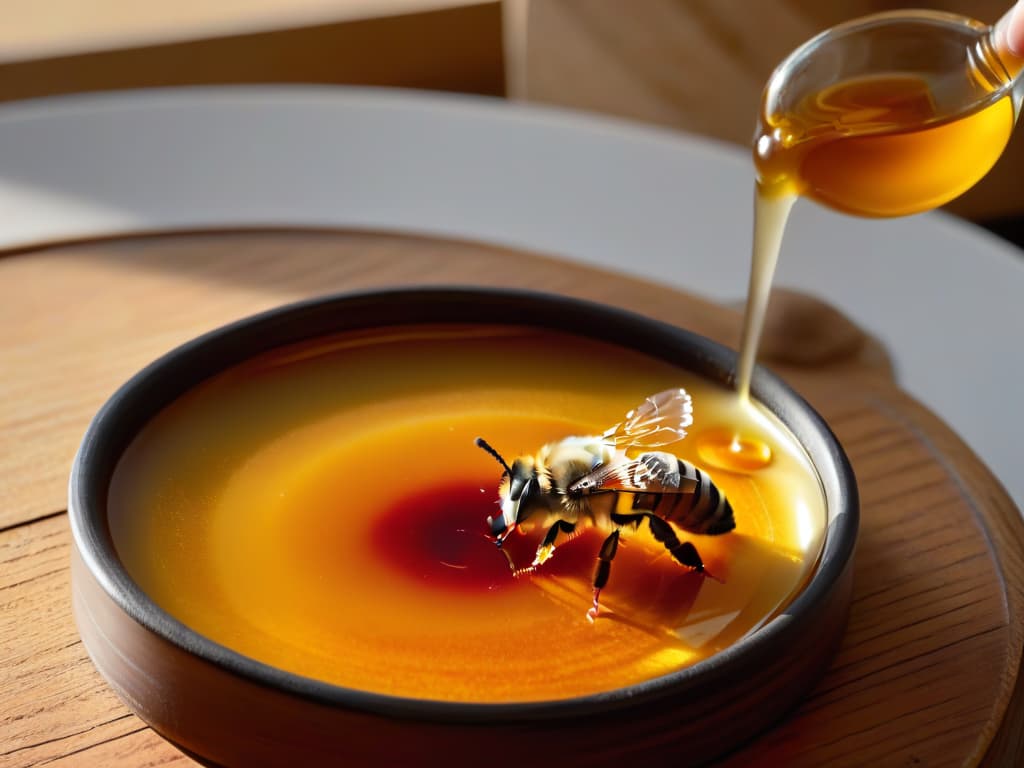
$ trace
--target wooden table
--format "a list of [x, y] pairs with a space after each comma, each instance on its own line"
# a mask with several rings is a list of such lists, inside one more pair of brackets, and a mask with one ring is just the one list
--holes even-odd
[[[198, 333], [252, 312], [315, 294], [376, 286], [457, 283], [540, 288], [624, 306], [735, 345], [740, 320], [736, 312], [648, 283], [538, 256], [473, 244], [376, 234], [277, 231], [141, 237], [47, 247], [0, 258], [0, 765], [189, 765], [190, 760], [151, 731], [122, 704], [98, 675], [85, 654], [70, 616], [65, 486], [71, 457], [90, 417], [121, 382], [152, 359]], [[721, 766], [1010, 766], [1024, 758], [1024, 707], [1019, 672], [1024, 632], [1024, 532], [1019, 514], [998, 484], [950, 430], [894, 387], [878, 350], [847, 328], [791, 344], [768, 343], [790, 362], [778, 368], [824, 415], [845, 447], [858, 475], [862, 499], [862, 533], [856, 563], [855, 597], [845, 641], [830, 671], [806, 702], [775, 729], [722, 762]], [[775, 342], [814, 316], [822, 325], [836, 321], [815, 304], [788, 301], [789, 314], [774, 318]]]

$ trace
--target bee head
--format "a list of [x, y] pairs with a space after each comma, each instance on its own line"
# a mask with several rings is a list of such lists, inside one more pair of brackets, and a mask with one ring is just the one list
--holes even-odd
[[536, 476], [535, 463], [532, 457], [526, 456], [515, 460], [510, 468], [510, 472], [499, 486], [499, 496], [502, 514], [497, 518], [489, 520], [493, 534], [497, 539], [499, 546], [506, 536], [519, 524], [523, 522], [532, 510], [533, 500], [539, 489]]
[[499, 500], [501, 507], [501, 515], [487, 518], [491, 533], [499, 547], [507, 536], [524, 517], [523, 512], [529, 509], [528, 501], [537, 491], [535, 461], [530, 457], [522, 457], [515, 460], [510, 467], [500, 454], [481, 438], [476, 438], [476, 444], [497, 460], [505, 470], [499, 488]]

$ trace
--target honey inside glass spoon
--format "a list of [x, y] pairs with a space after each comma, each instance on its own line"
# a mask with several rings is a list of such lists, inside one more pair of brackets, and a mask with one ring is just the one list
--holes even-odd
[[1023, 60], [1008, 47], [1005, 34], [1013, 11], [992, 27], [963, 16], [931, 11], [896, 11], [860, 18], [825, 31], [795, 50], [776, 68], [764, 91], [754, 145], [756, 176], [754, 251], [737, 382], [739, 393], [745, 400], [784, 225], [795, 198], [804, 196], [837, 210], [861, 216], [884, 217], [912, 214], [941, 206], [970, 188], [991, 169], [1007, 144], [1020, 108]]
[[799, 47], [773, 72], [764, 92], [755, 145], [755, 160], [759, 183], [768, 193], [805, 195], [836, 209], [867, 216], [894, 216], [919, 212], [942, 205], [970, 188], [994, 165], [1009, 139], [1020, 103], [1017, 75], [1023, 62], [1004, 43], [1003, 22], [991, 27], [965, 17], [931, 11], [900, 11], [875, 15], [836, 26]]

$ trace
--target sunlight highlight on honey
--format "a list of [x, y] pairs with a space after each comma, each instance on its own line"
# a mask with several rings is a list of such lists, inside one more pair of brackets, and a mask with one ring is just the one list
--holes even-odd
[[[559, 699], [610, 690], [685, 668], [736, 642], [781, 609], [808, 579], [822, 545], [825, 517], [821, 487], [804, 454], [785, 431], [759, 408], [739, 407], [734, 394], [666, 363], [598, 342], [529, 329], [450, 326], [351, 334], [266, 355], [211, 379], [180, 398], [152, 421], [127, 450], [113, 477], [109, 502], [111, 533], [124, 566], [160, 606], [192, 628], [229, 648], [288, 671], [353, 688], [411, 697], [479, 702]], [[509, 459], [570, 435], [600, 433], [650, 394], [681, 385], [693, 395], [695, 422], [690, 437], [666, 449], [707, 469], [734, 506], [737, 530], [720, 537], [688, 536], [721, 584], [679, 566], [646, 530], [625, 532], [596, 624], [586, 622], [594, 563], [604, 533], [590, 530], [563, 544], [533, 577], [515, 578], [504, 554], [487, 539], [486, 517], [495, 513], [500, 467], [472, 442], [482, 435]], [[737, 428], [771, 457], [759, 469], [751, 458], [713, 467], [701, 455], [701, 443]], [[528, 565], [544, 531], [529, 530], [505, 542], [515, 566]]]

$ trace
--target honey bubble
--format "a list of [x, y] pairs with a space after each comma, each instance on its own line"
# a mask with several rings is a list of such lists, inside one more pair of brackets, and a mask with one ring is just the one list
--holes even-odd
[[760, 439], [740, 434], [731, 429], [721, 428], [702, 433], [697, 439], [697, 451], [702, 461], [713, 467], [733, 472], [752, 472], [768, 466], [772, 460], [772, 452], [770, 446]]

